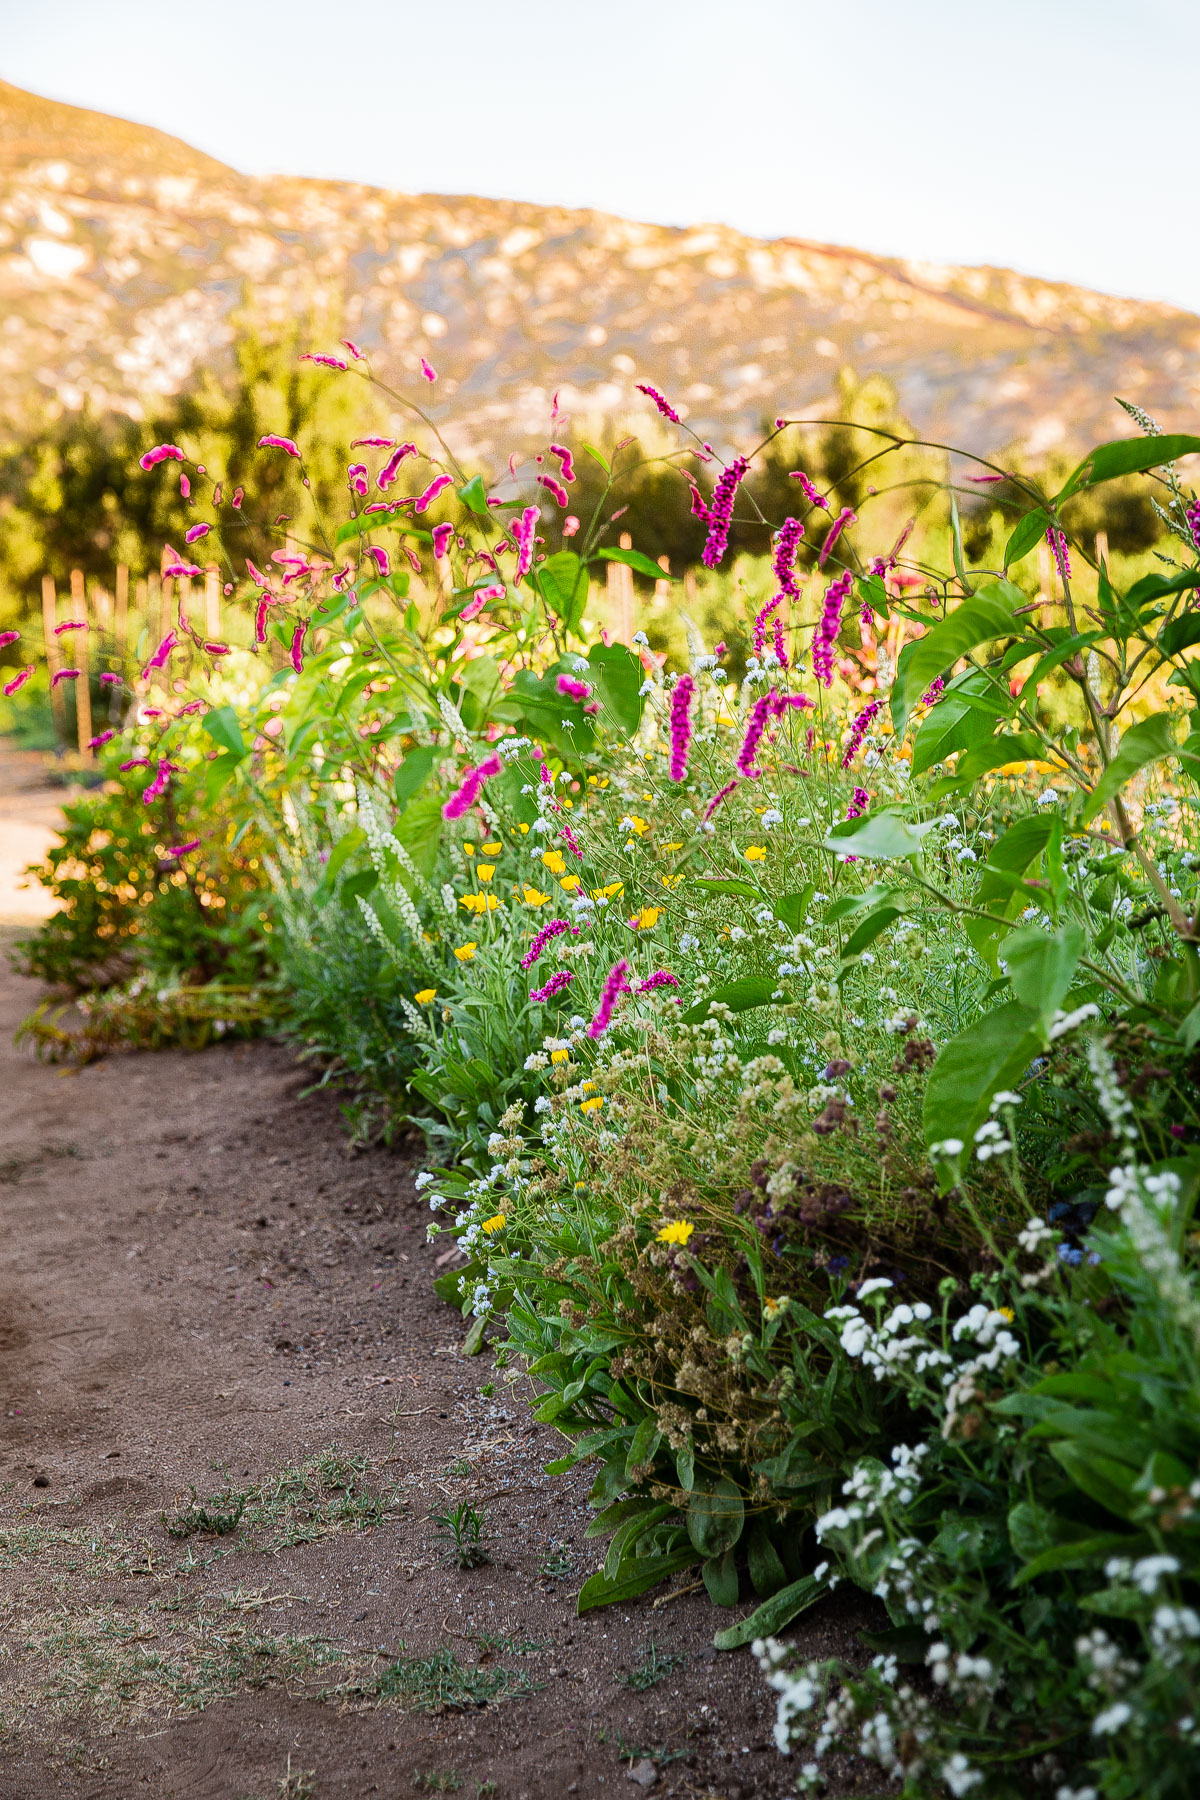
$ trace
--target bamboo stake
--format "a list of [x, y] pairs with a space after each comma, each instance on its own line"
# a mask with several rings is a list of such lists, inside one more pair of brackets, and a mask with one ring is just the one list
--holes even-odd
[[65, 736], [65, 701], [60, 687], [55, 685], [54, 679], [60, 668], [59, 641], [53, 630], [57, 621], [57, 601], [55, 584], [52, 576], [45, 574], [42, 579], [42, 604], [45, 652], [51, 687], [52, 714], [57, 745], [61, 750]]
[[72, 634], [74, 642], [74, 660], [80, 671], [75, 683], [76, 715], [78, 748], [81, 760], [86, 763], [94, 762], [94, 755], [89, 746], [93, 733], [90, 687], [90, 659], [88, 613], [83, 570], [73, 569], [70, 576], [73, 615], [84, 621], [84, 630]]
[[[654, 596], [656, 600], [670, 600], [671, 584], [668, 579], [658, 579], [655, 583]], [[664, 554], [657, 559], [659, 566], [664, 570], [664, 576], [670, 576], [670, 563], [668, 555]]]
[[171, 579], [160, 579], [160, 600], [159, 633], [160, 638], [165, 636], [172, 626], [173, 586]]
[[221, 588], [219, 567], [215, 563], [206, 566], [204, 598], [205, 608], [205, 636], [211, 640], [219, 640], [221, 633]]

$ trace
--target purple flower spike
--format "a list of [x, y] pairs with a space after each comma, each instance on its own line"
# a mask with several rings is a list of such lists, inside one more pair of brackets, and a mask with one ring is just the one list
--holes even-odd
[[700, 558], [706, 567], [716, 569], [726, 551], [736, 491], [750, 468], [746, 457], [738, 456], [725, 468], [716, 485], [709, 510], [709, 535]]
[[543, 1003], [564, 990], [574, 979], [574, 972], [567, 970], [557, 970], [543, 986], [530, 991], [530, 1000], [536, 1003]]
[[604, 985], [596, 1014], [587, 1028], [587, 1035], [594, 1039], [599, 1038], [608, 1028], [616, 1002], [621, 993], [630, 991], [626, 978], [629, 966], [627, 960], [623, 958], [612, 966]]
[[690, 709], [695, 690], [695, 679], [689, 674], [683, 674], [678, 680], [672, 694], [670, 714], [670, 730], [671, 746], [669, 768], [669, 779], [681, 783], [686, 777], [691, 733]]

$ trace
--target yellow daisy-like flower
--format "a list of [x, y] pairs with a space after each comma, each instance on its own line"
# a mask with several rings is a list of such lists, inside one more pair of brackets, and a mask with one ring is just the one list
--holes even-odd
[[623, 892], [624, 884], [618, 881], [596, 889], [592, 889], [592, 898], [596, 900], [618, 896]]
[[496, 865], [482, 862], [477, 865], [477, 873], [478, 879], [482, 882], [490, 882], [493, 877]]
[[471, 893], [459, 897], [459, 903], [467, 911], [478, 915], [499, 909], [503, 903], [493, 894]]
[[567, 871], [562, 852], [556, 849], [543, 851], [541, 859], [545, 867], [554, 875], [561, 876]]
[[526, 884], [523, 889], [523, 900], [526, 905], [532, 907], [539, 907], [547, 902], [549, 898], [548, 893], [543, 892], [530, 885]]
[[595, 1080], [590, 1079], [583, 1081], [580, 1085], [580, 1091], [585, 1094], [592, 1092], [596, 1087], [597, 1084]]
[[506, 1214], [502, 1212], [481, 1223], [481, 1230], [486, 1234], [490, 1235], [503, 1228], [506, 1223]]
[[678, 874], [670, 875], [661, 877], [662, 884], [668, 891], [672, 891], [682, 883], [685, 878], [683, 872]]
[[475, 845], [471, 842], [465, 841], [462, 846], [464, 854], [470, 856], [475, 854]]
[[665, 844], [663, 847], [664, 852], [670, 853], [682, 849], [683, 845], [682, 841], [675, 841]]
[[751, 845], [746, 848], [744, 854], [747, 861], [755, 862], [765, 860], [767, 855], [767, 851], [765, 847], [757, 845]]
[[580, 878], [576, 875], [564, 875], [559, 884], [561, 889], [568, 894], [572, 893], [580, 887]]
[[431, 1003], [436, 997], [436, 989], [432, 988], [425, 988], [416, 993], [414, 997], [416, 1003], [422, 1005]]
[[643, 908], [629, 921], [633, 928], [640, 931], [651, 929], [656, 925], [661, 914], [664, 909], [657, 907], [648, 906]]
[[486, 855], [494, 857], [501, 855], [503, 845], [499, 842], [488, 842], [480, 846], [482, 852]]
[[454, 949], [454, 956], [463, 963], [473, 959], [478, 946], [476, 941], [470, 941]]
[[528, 835], [530, 828], [529, 824], [525, 822], [518, 823], [518, 831], [523, 835]]
[[657, 1241], [669, 1244], [686, 1245], [694, 1230], [694, 1226], [691, 1222], [683, 1221], [676, 1221], [667, 1225], [658, 1231], [656, 1235]]
[[1014, 1318], [1013, 1309], [1008, 1307], [1002, 1307], [997, 1309], [1001, 1316], [1005, 1318], [1010, 1324]]
[[569, 1060], [570, 1052], [566, 1049], [556, 1049], [550, 1052], [551, 1063], [556, 1064], [562, 1063]]
[[593, 1096], [582, 1101], [580, 1109], [582, 1113], [587, 1114], [600, 1110], [605, 1104], [603, 1096]]

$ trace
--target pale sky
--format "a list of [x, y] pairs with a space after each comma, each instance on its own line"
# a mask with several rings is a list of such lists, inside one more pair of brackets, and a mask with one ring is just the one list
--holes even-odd
[[664, 0], [426, 0], [202, 0], [185, 6], [157, 0], [0, 0], [0, 74], [22, 88], [159, 126], [243, 171], [352, 179], [413, 192], [447, 192], [590, 206], [662, 224], [719, 221], [758, 236], [794, 236], [933, 261], [991, 264], [1200, 310], [1200, 214], [1192, 178], [1198, 162], [1194, 96], [1200, 72], [1200, 0], [1007, 0], [1003, 7], [932, 0]]

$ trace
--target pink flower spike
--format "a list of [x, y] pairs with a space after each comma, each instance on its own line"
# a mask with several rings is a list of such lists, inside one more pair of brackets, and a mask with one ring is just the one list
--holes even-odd
[[459, 615], [459, 623], [468, 623], [480, 614], [489, 601], [505, 598], [506, 590], [501, 584], [493, 584], [476, 591], [475, 595], [464, 607]]
[[298, 675], [303, 672], [304, 660], [304, 640], [308, 627], [307, 621], [300, 621], [295, 627], [290, 648], [290, 659], [293, 668]]
[[299, 360], [308, 360], [325, 367], [344, 372], [348, 366], [346, 362], [334, 356], [321, 353], [304, 353]]
[[365, 354], [353, 341], [344, 339], [340, 341], [355, 360], [365, 360]]
[[414, 509], [414, 513], [421, 513], [425, 511], [445, 488], [452, 485], [452, 478], [449, 474], [443, 473], [435, 477], [421, 495], [417, 498]]
[[301, 460], [301, 453], [294, 441], [278, 434], [268, 433], [258, 439], [258, 448], [278, 448], [283, 450], [291, 457]]
[[665, 970], [659, 970], [655, 971], [649, 976], [635, 985], [634, 992], [640, 994], [654, 991], [664, 986], [680, 986], [679, 978]]
[[11, 631], [0, 632], [0, 650], [19, 640], [20, 632], [16, 630], [9, 630]]
[[798, 482], [806, 498], [813, 507], [828, 511], [829, 507], [827, 499], [821, 495], [807, 474], [803, 470], [790, 472], [789, 478]]
[[179, 447], [169, 444], [162, 444], [155, 447], [143, 454], [139, 459], [141, 468], [147, 471], [156, 465], [166, 460], [185, 461], [185, 454]]
[[730, 795], [735, 791], [739, 784], [736, 780], [730, 782], [719, 791], [707, 805], [703, 818], [703, 822], [707, 822]]
[[406, 443], [398, 446], [378, 474], [376, 480], [377, 487], [381, 492], [394, 483], [401, 462], [408, 456], [417, 454], [416, 444]]
[[560, 695], [582, 702], [590, 698], [592, 690], [588, 684], [574, 679], [561, 672], [557, 677], [556, 684], [557, 690]]
[[432, 534], [432, 543], [434, 556], [439, 559], [446, 555], [448, 546], [453, 533], [453, 526], [449, 523], [442, 523], [435, 527]]
[[100, 747], [113, 739], [116, 735], [115, 729], [108, 729], [93, 737], [89, 740], [87, 748], [91, 749], [95, 749]]
[[669, 778], [676, 782], [682, 782], [686, 778], [691, 733], [690, 708], [695, 690], [695, 680], [691, 674], [682, 674], [672, 692], [670, 712], [670, 732], [671, 746], [669, 768]]
[[681, 423], [680, 416], [660, 392], [649, 384], [637, 383], [634, 388], [652, 400], [661, 416], [676, 424]]
[[569, 497], [566, 490], [556, 478], [543, 472], [536, 477], [538, 483], [548, 490], [560, 506], [565, 508], [569, 503]]
[[212, 641], [205, 641], [203, 647], [205, 652], [215, 657], [222, 657], [231, 653], [231, 646], [222, 642]]
[[852, 585], [853, 577], [851, 571], [846, 571], [829, 584], [824, 595], [822, 615], [814, 636], [812, 653], [813, 675], [826, 688], [831, 687], [833, 674], [833, 648], [841, 627], [841, 611]]
[[54, 635], [59, 636], [66, 632], [87, 629], [87, 622], [80, 620], [72, 620], [57, 624], [54, 628]]
[[444, 819], [451, 820], [463, 816], [475, 802], [485, 781], [500, 773], [503, 766], [498, 755], [492, 754], [476, 767], [469, 770], [460, 786], [443, 805], [442, 811]]
[[549, 451], [559, 459], [561, 467], [561, 479], [568, 484], [575, 480], [575, 474], [572, 451], [567, 447], [551, 442], [548, 447]]
[[199, 837], [185, 843], [170, 847], [166, 851], [166, 855], [172, 858], [180, 858], [199, 848], [202, 841]]
[[365, 447], [378, 448], [393, 448], [396, 440], [379, 436], [369, 436], [356, 439], [351, 441], [351, 448]]
[[166, 758], [160, 758], [157, 769], [152, 779], [142, 791], [142, 804], [150, 804], [164, 792], [169, 782], [173, 766]]
[[146, 665], [146, 673], [153, 669], [160, 669], [165, 666], [171, 654], [178, 645], [179, 641], [174, 630], [169, 630], [162, 640], [157, 649]]
[[368, 546], [366, 554], [374, 560], [378, 574], [382, 578], [387, 578], [390, 574], [390, 559], [386, 549], [379, 546]]
[[514, 576], [514, 585], [519, 585], [532, 566], [535, 547], [535, 534], [540, 515], [538, 507], [532, 504], [524, 509], [520, 521], [514, 520], [510, 528], [511, 535], [518, 549], [518, 558]]
[[181, 471], [179, 479], [179, 484], [181, 497], [185, 500], [190, 499], [191, 493], [191, 485], [189, 477]]
[[621, 993], [630, 991], [626, 978], [629, 966], [627, 960], [623, 958], [613, 965], [605, 982], [596, 1014], [587, 1028], [587, 1035], [594, 1039], [599, 1038], [608, 1028], [616, 1002]]
[[428, 382], [433, 383], [438, 379], [437, 372], [433, 369], [424, 356], [420, 358], [421, 371], [424, 377]]
[[145, 757], [136, 757], [128, 760], [119, 766], [119, 772], [126, 772], [138, 767], [150, 767], [149, 759]]
[[543, 986], [530, 992], [530, 1000], [536, 1003], [543, 1003], [564, 990], [575, 979], [571, 970], [557, 970]]
[[271, 603], [267, 597], [263, 597], [259, 601], [256, 609], [254, 635], [254, 642], [259, 645], [265, 643], [266, 633], [266, 625], [268, 610]]
[[567, 932], [570, 928], [567, 921], [555, 918], [539, 930], [532, 941], [528, 950], [520, 959], [520, 968], [525, 972], [538, 961], [542, 951], [554, 938]]
[[58, 686], [60, 682], [78, 679], [82, 671], [76, 668], [65, 668], [56, 672], [52, 677], [51, 684], [52, 689]]
[[351, 490], [360, 497], [365, 497], [369, 489], [369, 472], [365, 464], [355, 463], [348, 466], [347, 473], [348, 484]]
[[36, 665], [29, 665], [17, 673], [13, 678], [4, 685], [3, 692], [6, 697], [10, 697], [20, 689], [34, 674]]
[[832, 524], [822, 544], [818, 557], [817, 568], [823, 568], [828, 556], [845, 528], [849, 525], [857, 522], [857, 514], [850, 508], [844, 507]]
[[700, 558], [706, 567], [714, 569], [718, 566], [726, 550], [736, 492], [749, 469], [749, 460], [738, 455], [723, 471], [715, 487], [709, 511], [709, 535]]
[[563, 522], [562, 535], [564, 540], [574, 536], [580, 528], [580, 519], [574, 515], [568, 515]]
[[116, 673], [108, 672], [104, 672], [99, 675], [99, 680], [102, 684], [111, 685], [123, 685], [123, 677]]
[[163, 578], [199, 578], [203, 572], [198, 565], [177, 561], [164, 565], [162, 572]]
[[985, 474], [983, 475], [970, 475], [965, 478], [973, 483], [982, 484], [988, 484], [1001, 483], [1008, 478], [1002, 474]]
[[206, 523], [198, 523], [188, 529], [185, 535], [185, 542], [190, 544], [201, 540], [210, 534], [211, 526]]
[[235, 509], [241, 509], [243, 502], [243, 490], [240, 486], [236, 488], [232, 497], [231, 504]]

